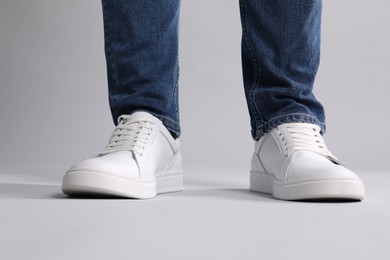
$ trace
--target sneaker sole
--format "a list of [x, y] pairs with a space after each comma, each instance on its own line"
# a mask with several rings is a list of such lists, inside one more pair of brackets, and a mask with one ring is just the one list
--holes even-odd
[[181, 172], [173, 172], [165, 173], [161, 176], [156, 177], [156, 182], [141, 182], [107, 174], [85, 171], [69, 172], [63, 177], [62, 188], [63, 193], [69, 195], [108, 196], [116, 196], [129, 198], [146, 199], [155, 197], [157, 194], [180, 191], [183, 190], [183, 176]]
[[362, 182], [359, 180], [343, 179], [328, 180], [330, 179], [316, 179], [300, 181], [281, 181], [277, 180], [271, 175], [266, 173], [251, 171], [250, 174], [250, 190], [258, 192], [270, 194], [275, 198], [283, 200], [299, 200], [322, 199], [335, 199], [358, 200], [363, 200], [365, 191]]

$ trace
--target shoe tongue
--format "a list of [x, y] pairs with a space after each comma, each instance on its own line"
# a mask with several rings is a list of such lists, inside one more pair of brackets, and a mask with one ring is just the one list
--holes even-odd
[[129, 124], [133, 122], [142, 121], [148, 121], [155, 122], [156, 120], [156, 118], [152, 115], [146, 112], [139, 111], [134, 113], [130, 115], [122, 115], [119, 117], [118, 118], [118, 125], [122, 119], [123, 121], [124, 119], [123, 124]]

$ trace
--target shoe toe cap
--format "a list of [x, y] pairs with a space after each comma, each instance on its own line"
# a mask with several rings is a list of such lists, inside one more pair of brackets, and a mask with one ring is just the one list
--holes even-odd
[[138, 166], [131, 153], [126, 151], [121, 151], [102, 156], [88, 159], [82, 161], [72, 166], [66, 173], [85, 172], [90, 172], [97, 173], [114, 175], [120, 177], [134, 179], [139, 179], [139, 170]]
[[311, 179], [325, 180], [343, 180], [360, 181], [359, 177], [353, 172], [342, 165], [334, 163], [327, 158], [321, 155], [308, 151], [300, 151], [294, 155], [290, 163], [287, 173], [287, 179], [290, 180]]

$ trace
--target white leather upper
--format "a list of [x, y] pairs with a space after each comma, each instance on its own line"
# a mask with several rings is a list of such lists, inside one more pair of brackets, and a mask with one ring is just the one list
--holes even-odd
[[92, 171], [115, 175], [125, 178], [135, 179], [140, 181], [151, 182], [155, 180], [156, 175], [162, 172], [176, 171], [181, 170], [180, 140], [174, 139], [159, 119], [145, 112], [137, 112], [133, 114], [121, 116], [118, 120], [118, 126], [111, 137], [108, 145], [98, 155], [80, 162], [67, 171], [69, 172], [80, 171]]
[[[322, 139], [319, 135], [319, 128], [315, 125], [303, 123], [294, 123], [281, 125], [282, 130], [277, 128], [266, 134], [256, 142], [254, 154], [252, 158], [251, 169], [254, 171], [266, 173], [273, 175], [277, 180], [286, 181], [290, 181], [308, 179], [313, 179], [317, 180], [322, 179], [358, 179], [357, 175], [340, 164], [337, 160], [327, 149]], [[307, 135], [313, 134], [313, 138], [309, 136], [305, 139]]]

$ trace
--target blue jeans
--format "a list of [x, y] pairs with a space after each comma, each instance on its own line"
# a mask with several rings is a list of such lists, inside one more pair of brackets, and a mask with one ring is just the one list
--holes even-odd
[[[244, 89], [251, 120], [252, 137], [256, 140], [276, 126], [290, 122], [303, 122], [317, 124], [325, 132], [325, 117], [323, 107], [312, 93], [313, 85], [318, 68], [320, 55], [320, 36], [322, 0], [239, 0], [242, 28], [242, 62]], [[122, 114], [130, 114], [136, 111], [146, 111], [156, 116], [176, 136], [180, 135], [178, 92], [179, 65], [178, 58], [178, 31], [180, 0], [102, 0], [104, 23], [105, 42], [110, 106], [114, 122]]]

